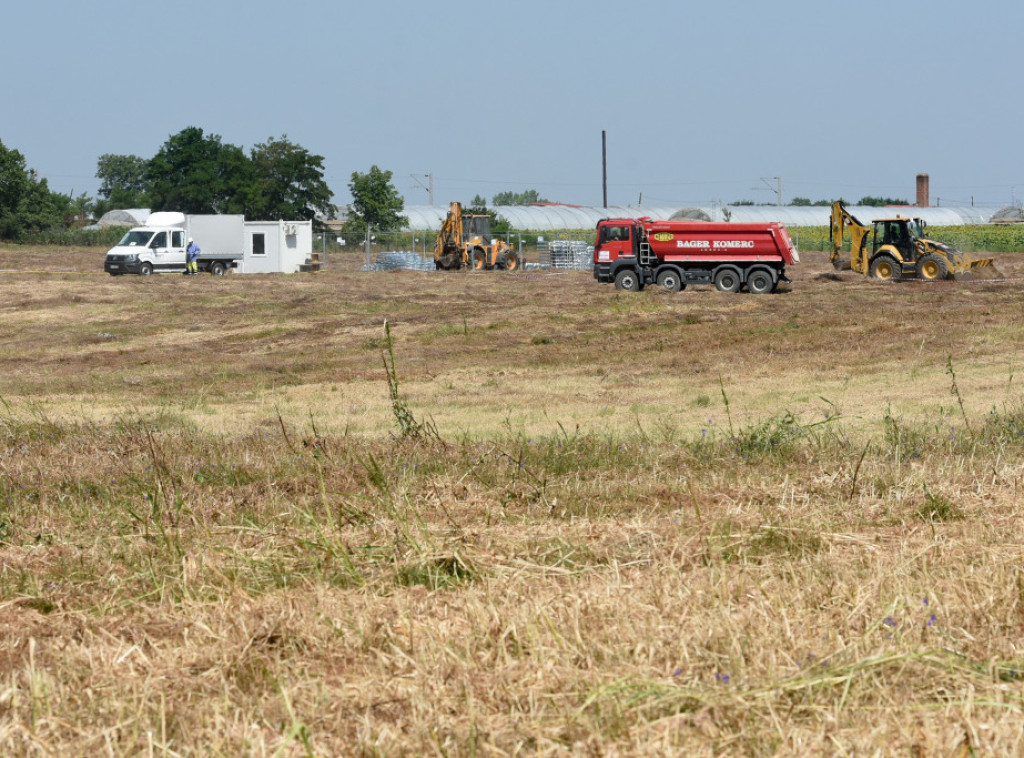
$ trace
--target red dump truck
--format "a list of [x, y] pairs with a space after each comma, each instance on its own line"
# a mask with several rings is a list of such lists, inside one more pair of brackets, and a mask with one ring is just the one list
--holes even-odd
[[653, 221], [648, 218], [635, 219], [602, 219], [597, 226], [597, 237], [593, 254], [595, 279], [602, 283], [614, 283], [618, 290], [638, 291], [648, 284], [657, 284], [671, 291], [683, 290], [687, 284], [714, 284], [719, 291], [737, 292], [745, 285], [749, 293], [762, 294], [774, 291], [780, 280], [789, 282], [784, 267], [799, 263], [799, 256], [783, 224], [775, 223], [727, 223], [680, 221]]

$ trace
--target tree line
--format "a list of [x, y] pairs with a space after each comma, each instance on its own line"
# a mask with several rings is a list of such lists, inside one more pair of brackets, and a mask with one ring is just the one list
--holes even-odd
[[[333, 195], [324, 177], [324, 159], [283, 136], [255, 145], [248, 152], [192, 125], [172, 136], [149, 158], [128, 154], [104, 154], [98, 158], [96, 176], [100, 181], [97, 198], [52, 192], [46, 180], [27, 166], [23, 153], [0, 142], [0, 239], [17, 240], [29, 233], [73, 228], [112, 209], [147, 208], [153, 211], [170, 210], [191, 214], [242, 214], [249, 218], [266, 220], [336, 218]], [[352, 172], [349, 188], [354, 196], [346, 229], [353, 232], [364, 230], [368, 224], [379, 230], [402, 228], [404, 200], [391, 183], [392, 173], [373, 166], [368, 173]]]
[[[845, 205], [868, 206], [877, 207], [909, 205], [910, 203], [905, 199], [883, 197], [865, 196], [855, 203], [847, 203], [842, 197], [838, 200]], [[809, 198], [801, 197], [795, 197], [789, 202], [792, 207], [830, 207], [833, 201], [829, 200], [817, 200], [812, 202]], [[756, 205], [771, 206], [775, 203], [756, 203], [750, 200], [741, 200], [731, 203], [732, 206], [752, 206]]]
[[[174, 210], [189, 214], [242, 214], [248, 218], [265, 220], [333, 218], [338, 214], [324, 176], [324, 158], [289, 140], [286, 135], [254, 145], [248, 152], [192, 125], [169, 137], [151, 158], [130, 154], [103, 154], [97, 160], [98, 198], [50, 191], [47, 180], [28, 167], [23, 153], [0, 142], [0, 240], [18, 240], [28, 233], [71, 229], [114, 209], [148, 208], [152, 211]], [[361, 235], [369, 227], [382, 232], [404, 228], [404, 200], [392, 183], [393, 173], [373, 165], [367, 173], [353, 172], [348, 186], [352, 197], [344, 232]], [[535, 189], [522, 192], [506, 191], [493, 195], [493, 206], [548, 203]], [[470, 205], [487, 213], [485, 198], [477, 195]]]
[[115, 208], [149, 208], [154, 211], [173, 210], [191, 214], [244, 214], [247, 218], [311, 220], [318, 214], [333, 215], [332, 193], [324, 179], [323, 157], [314, 154], [283, 136], [255, 145], [247, 154], [241, 147], [222, 141], [221, 137], [193, 126], [171, 136], [151, 158], [129, 155], [105, 154], [98, 159], [96, 177], [101, 180], [94, 212], [98, 215]]

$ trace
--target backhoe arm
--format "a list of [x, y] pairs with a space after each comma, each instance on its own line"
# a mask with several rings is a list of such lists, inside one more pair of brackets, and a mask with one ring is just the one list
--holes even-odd
[[843, 242], [844, 228], [849, 226], [851, 234], [851, 268], [858, 273], [866, 273], [868, 264], [866, 250], [866, 242], [870, 227], [864, 225], [851, 214], [840, 201], [834, 201], [831, 207], [830, 241], [831, 245], [830, 259], [833, 265], [838, 270], [841, 266], [840, 258]]
[[461, 203], [452, 202], [447, 216], [436, 238], [434, 258], [436, 269], [457, 269], [469, 264], [466, 259], [463, 241], [463, 224]]

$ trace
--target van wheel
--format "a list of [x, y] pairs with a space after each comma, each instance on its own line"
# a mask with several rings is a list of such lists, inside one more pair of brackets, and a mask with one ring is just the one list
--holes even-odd
[[748, 274], [747, 283], [747, 289], [753, 294], [765, 294], [771, 292], [774, 287], [774, 282], [770, 273], [763, 270], [757, 270]]
[[210, 273], [215, 276], [224, 276], [225, 272], [225, 268], [223, 264], [219, 262], [215, 262], [211, 264], [209, 269]]
[[153, 272], [153, 267], [151, 263], [145, 262], [140, 265], [140, 275], [145, 276], [150, 276]]
[[615, 278], [615, 289], [634, 292], [639, 291], [640, 287], [638, 275], [632, 270], [626, 269], [619, 272]]
[[734, 293], [740, 289], [741, 281], [737, 272], [731, 269], [722, 269], [717, 272], [714, 277], [714, 283], [718, 291]]

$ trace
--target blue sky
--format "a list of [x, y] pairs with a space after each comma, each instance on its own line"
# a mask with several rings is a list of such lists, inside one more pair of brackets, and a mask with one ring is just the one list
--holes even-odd
[[930, 174], [933, 204], [1002, 204], [1024, 194], [1021, 136], [1024, 122], [1024, 2], [895, 0], [843, 3], [802, 0], [689, 2], [662, 0], [528, 0], [498, 4], [452, 0], [446, 3], [186, 0], [170, 4], [100, 0], [90, 3], [12, 2], [4, 7], [5, 40], [0, 50], [0, 141], [20, 151], [56, 191], [96, 194], [96, 159], [105, 152], [152, 156], [171, 134], [193, 125], [246, 149], [281, 134], [325, 158], [326, 177], [339, 202], [348, 202], [350, 174], [376, 165], [394, 172], [393, 182], [409, 204], [426, 204], [425, 175], [433, 173], [435, 204], [533, 188], [551, 200], [587, 205], [601, 204], [601, 130], [607, 130], [610, 204], [690, 205], [742, 200], [774, 202], [775, 177], [782, 177], [783, 199], [885, 196], [913, 199], [916, 173]]

